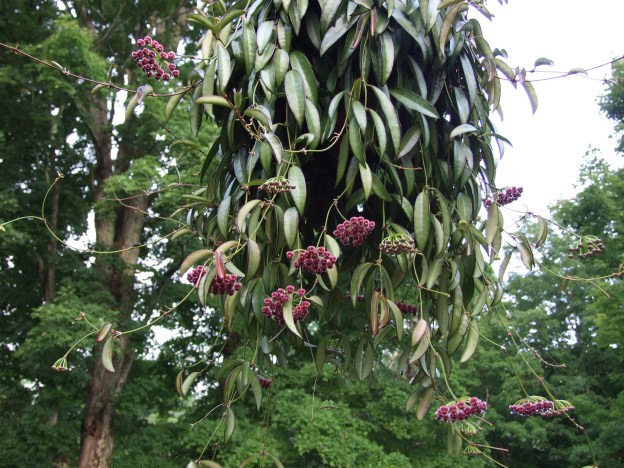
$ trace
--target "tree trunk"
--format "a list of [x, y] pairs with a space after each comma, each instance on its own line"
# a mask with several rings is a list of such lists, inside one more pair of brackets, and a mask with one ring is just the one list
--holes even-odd
[[99, 356], [101, 352], [101, 346], [94, 346], [95, 359], [90, 371], [91, 378], [88, 385], [88, 392], [82, 429], [79, 468], [105, 468], [110, 466], [114, 441], [112, 423], [114, 415], [114, 401], [119, 395], [125, 383], [135, 356], [127, 336], [122, 335], [117, 341], [119, 351], [116, 355], [114, 361], [115, 372], [112, 373], [105, 369]]
[[[134, 347], [126, 334], [115, 339], [113, 364], [115, 369], [114, 373], [104, 369], [101, 359], [102, 343], [96, 344], [93, 349], [93, 363], [90, 370], [90, 379], [87, 385], [87, 396], [82, 427], [79, 468], [102, 468], [110, 466], [114, 441], [113, 428], [115, 401], [122, 391], [135, 358]], [[140, 242], [148, 200], [147, 195], [141, 194], [121, 203], [110, 213], [103, 214], [96, 211], [95, 216], [96, 243], [101, 250], [122, 251], [118, 253], [108, 254], [117, 256], [121, 266], [112, 262], [95, 263], [104, 276], [104, 285], [116, 300], [120, 323], [122, 327], [130, 324], [134, 303], [135, 294], [134, 290], [135, 270], [139, 255], [138, 249], [128, 249]], [[89, 111], [89, 126], [95, 147], [97, 163], [93, 185], [96, 202], [101, 201], [105, 195], [105, 185], [109, 177], [127, 169], [127, 165], [115, 164], [121, 162], [112, 160], [112, 141], [113, 137], [109, 123], [107, 105], [105, 100], [94, 101]], [[126, 148], [120, 148], [120, 153], [124, 152]]]
[[[87, 387], [87, 396], [82, 427], [79, 468], [97, 468], [110, 466], [113, 448], [113, 425], [115, 402], [123, 388], [135, 358], [135, 345], [127, 335], [121, 335], [115, 341], [113, 361], [115, 372], [111, 373], [103, 367], [101, 360], [102, 343], [93, 347], [93, 362]], [[104, 277], [104, 286], [116, 300], [121, 332], [130, 324], [135, 302], [135, 269], [139, 255], [139, 249], [124, 250], [140, 243], [148, 202], [147, 195], [142, 194], [127, 199], [110, 213], [104, 215], [96, 210], [95, 217], [96, 243], [99, 250], [114, 250], [121, 265], [111, 262], [95, 262]], [[76, 102], [87, 122], [97, 161], [93, 177], [93, 192], [96, 203], [104, 198], [106, 183], [111, 176], [125, 172], [129, 168], [131, 159], [142, 156], [136, 152], [141, 150], [121, 142], [116, 159], [113, 159], [113, 113], [116, 106], [101, 95], [93, 95], [90, 102], [85, 106], [83, 101]], [[180, 2], [172, 10], [170, 15], [155, 22], [157, 32], [166, 30], [172, 44], [177, 44], [187, 16], [192, 12], [186, 2]], [[101, 29], [91, 20], [90, 3], [74, 2], [75, 11], [80, 23], [91, 32], [95, 40], [104, 39], [112, 30]], [[145, 29], [144, 24], [139, 30]]]

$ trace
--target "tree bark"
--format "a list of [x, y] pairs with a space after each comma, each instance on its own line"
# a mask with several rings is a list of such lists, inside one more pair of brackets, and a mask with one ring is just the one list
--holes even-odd
[[[115, 339], [113, 364], [115, 369], [114, 373], [104, 368], [101, 359], [102, 343], [93, 346], [93, 363], [91, 367], [82, 427], [79, 468], [103, 468], [110, 467], [114, 442], [113, 425], [115, 402], [122, 391], [135, 358], [134, 346], [125, 334]], [[109, 262], [95, 263], [104, 276], [104, 285], [116, 301], [119, 314], [119, 323], [123, 326], [129, 324], [134, 307], [134, 293], [135, 269], [139, 255], [138, 249], [128, 249], [140, 242], [148, 200], [147, 195], [141, 194], [130, 199], [105, 213], [95, 212], [96, 243], [100, 249], [122, 252], [108, 254], [117, 256], [119, 264]], [[103, 99], [93, 101], [88, 113], [88, 121], [97, 160], [93, 183], [96, 203], [106, 196], [105, 185], [111, 176], [128, 169], [126, 164], [123, 168], [116, 167], [112, 157], [113, 139], [112, 128], [109, 123], [107, 102]], [[127, 150], [120, 148], [120, 152]]]
[[[113, 428], [115, 402], [123, 389], [135, 358], [135, 344], [124, 334], [115, 339], [113, 364], [116, 372], [110, 372], [104, 368], [101, 359], [102, 343], [93, 346], [93, 363], [90, 369], [90, 379], [87, 385], [87, 396], [82, 427], [79, 468], [105, 468], [111, 465], [114, 439]], [[104, 285], [116, 300], [121, 330], [130, 325], [135, 302], [135, 272], [140, 250], [128, 248], [140, 243], [149, 199], [147, 195], [141, 194], [123, 201], [116, 208], [105, 213], [95, 212], [96, 244], [100, 250], [119, 251], [115, 254], [120, 263], [95, 261], [104, 277]], [[123, 173], [129, 169], [131, 160], [142, 155], [136, 152], [141, 150], [121, 142], [116, 159], [113, 159], [113, 131], [112, 118], [115, 106], [101, 95], [93, 95], [86, 106], [83, 101], [77, 103], [85, 117], [95, 152], [96, 160], [92, 186], [95, 202], [102, 201], [106, 194], [106, 183], [111, 176]], [[157, 23], [157, 31], [166, 31], [173, 44], [177, 44], [186, 18], [192, 11], [185, 2], [181, 1], [171, 10], [170, 16]], [[103, 29], [91, 20], [91, 4], [83, 2], [72, 2], [79, 22], [92, 33], [96, 43], [122, 24], [117, 18]]]

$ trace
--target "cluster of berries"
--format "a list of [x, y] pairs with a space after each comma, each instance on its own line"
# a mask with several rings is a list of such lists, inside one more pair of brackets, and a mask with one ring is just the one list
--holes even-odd
[[241, 283], [236, 281], [237, 276], [233, 274], [228, 274], [221, 278], [215, 276], [211, 283], [209, 288], [209, 292], [213, 294], [222, 294], [233, 295], [235, 291], [240, 291], [242, 287]]
[[418, 311], [417, 307], [411, 304], [401, 301], [397, 301], [396, 304], [402, 314], [415, 315], [417, 315]]
[[413, 239], [403, 234], [394, 234], [384, 239], [379, 246], [379, 250], [383, 253], [390, 255], [395, 255], [403, 253], [412, 253], [415, 249], [415, 244]]
[[[265, 298], [262, 312], [265, 317], [274, 319], [281, 325], [285, 324], [283, 313], [283, 305], [289, 301], [289, 295], [295, 294], [295, 287], [289, 284], [286, 289], [280, 288], [271, 294], [271, 298]], [[299, 304], [294, 307], [292, 311], [294, 322], [302, 321], [308, 316], [308, 310], [310, 306], [310, 302], [302, 299], [306, 292], [302, 287], [296, 291], [296, 295], [299, 299]]]
[[258, 380], [260, 384], [263, 389], [267, 389], [271, 387], [272, 385], [272, 379], [267, 378], [259, 376], [258, 375]]
[[452, 402], [446, 405], [441, 406], [435, 413], [435, 419], [442, 421], [448, 421], [452, 422], [466, 420], [469, 416], [483, 414], [487, 408], [487, 403], [476, 397], [471, 397], [468, 399], [456, 402]]
[[163, 45], [149, 36], [137, 40], [138, 49], [131, 54], [132, 58], [148, 77], [153, 77], [158, 80], [168, 81], [172, 76], [176, 77], [180, 75], [174, 62], [169, 62], [175, 59], [175, 54], [173, 51], [165, 52]]
[[[322, 246], [321, 247], [309, 246], [306, 250], [302, 251], [298, 256], [294, 264], [294, 268], [300, 268], [305, 271], [312, 273], [319, 274], [323, 273], [330, 269], [335, 265], [337, 258]], [[291, 250], [286, 253], [288, 259], [292, 259], [295, 254]]]
[[375, 229], [375, 223], [360, 216], [358, 217], [351, 217], [350, 220], [345, 221], [337, 226], [333, 233], [334, 236], [344, 245], [348, 245], [351, 241], [355, 247], [362, 246], [364, 239]]
[[[523, 192], [523, 187], [509, 187], [505, 192], [498, 192], [496, 199], [496, 203], [501, 206], [511, 203], [519, 199]], [[491, 206], [493, 202], [494, 202], [492, 198], [488, 198], [485, 202], [487, 207]]]
[[513, 404], [509, 406], [510, 414], [517, 414], [523, 416], [531, 416], [543, 414], [552, 410], [553, 408], [553, 401], [547, 400], [535, 401], [537, 402], [526, 401], [522, 403], [518, 404]]
[[196, 287], [198, 287], [200, 282], [201, 278], [207, 274], [207, 270], [201, 265], [200, 265], [190, 271], [187, 276], [187, 280]]
[[288, 180], [282, 177], [278, 177], [269, 179], [262, 184], [259, 188], [260, 191], [264, 191], [268, 194], [277, 194], [281, 193], [288, 192], [296, 188], [296, 186], [292, 185]]
[[573, 258], [575, 253], [579, 259], [584, 259], [597, 254], [605, 251], [605, 247], [601, 240], [594, 236], [584, 236], [574, 246], [569, 249], [570, 254], [568, 256], [569, 258]]
[[557, 400], [553, 402], [542, 397], [534, 396], [520, 400], [509, 406], [510, 414], [517, 414], [521, 416], [534, 416], [539, 415], [545, 417], [552, 417], [559, 416], [566, 412], [573, 410], [575, 407], [570, 402], [563, 400]]
[[[356, 296], [356, 300], [359, 302], [363, 302], [365, 300], [365, 296], [360, 294]], [[345, 295], [345, 299], [349, 301], [350, 301], [352, 297], [350, 292], [347, 292]]]

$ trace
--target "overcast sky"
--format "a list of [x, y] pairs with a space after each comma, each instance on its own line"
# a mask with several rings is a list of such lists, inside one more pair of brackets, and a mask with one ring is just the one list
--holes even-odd
[[[574, 76], [534, 84], [539, 98], [539, 108], [534, 116], [523, 88], [515, 90], [508, 84], [504, 85], [502, 103], [505, 118], [499, 125], [499, 132], [511, 140], [514, 148], [508, 148], [499, 166], [498, 183], [500, 187], [515, 185], [523, 186], [525, 190], [522, 199], [532, 211], [538, 211], [557, 199], [573, 196], [575, 183], [583, 157], [590, 146], [600, 149], [603, 156], [615, 166], [620, 167], [624, 159], [614, 153], [615, 141], [609, 138], [613, 133], [613, 123], [600, 113], [596, 98], [606, 90], [601, 80], [610, 77], [610, 65], [588, 73], [597, 80]], [[474, 15], [482, 25], [484, 36], [492, 48], [505, 49], [510, 57], [506, 61], [513, 69], [517, 66], [532, 69], [536, 58], [545, 57], [554, 61], [554, 67], [541, 67], [537, 70], [554, 70], [566, 72], [575, 67], [590, 68], [624, 55], [624, 35], [622, 31], [622, 18], [624, 14], [624, 0], [606, 0], [591, 2], [579, 0], [509, 0], [508, 4], [501, 6], [494, 0], [488, 0], [488, 7], [496, 16], [491, 22], [481, 15]], [[545, 73], [535, 73], [527, 78], [542, 78], [552, 75]]]

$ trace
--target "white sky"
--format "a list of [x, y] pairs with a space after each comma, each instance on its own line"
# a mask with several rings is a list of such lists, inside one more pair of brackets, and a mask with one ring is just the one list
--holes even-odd
[[[502, 105], [505, 119], [499, 124], [499, 132], [513, 142], [513, 148], [508, 147], [499, 166], [497, 181], [499, 187], [517, 185], [525, 187], [521, 200], [535, 213], [559, 198], [574, 196], [574, 187], [584, 155], [589, 147], [600, 148], [602, 156], [616, 168], [622, 165], [624, 158], [614, 153], [615, 140], [609, 138], [614, 132], [614, 123], [601, 114], [597, 102], [598, 95], [604, 93], [604, 83], [577, 76], [535, 83], [539, 104], [536, 114], [532, 115], [528, 98], [521, 86], [516, 90], [509, 84], [503, 85]], [[566, 72], [575, 67], [590, 68], [624, 55], [624, 39], [621, 23], [624, 12], [624, 0], [606, 0], [591, 2], [580, 0], [510, 0], [507, 5], [500, 6], [496, 0], [488, 0], [488, 7], [496, 16], [491, 22], [479, 14], [474, 15], [480, 22], [485, 37], [492, 48], [505, 49], [510, 57], [506, 61], [513, 69], [517, 66], [532, 69], [535, 60], [543, 56], [554, 61], [554, 67], [539, 67], [538, 70], [554, 70]], [[592, 77], [602, 79], [610, 77], [610, 65], [588, 73]], [[552, 76], [544, 72], [527, 75], [527, 79]]]

